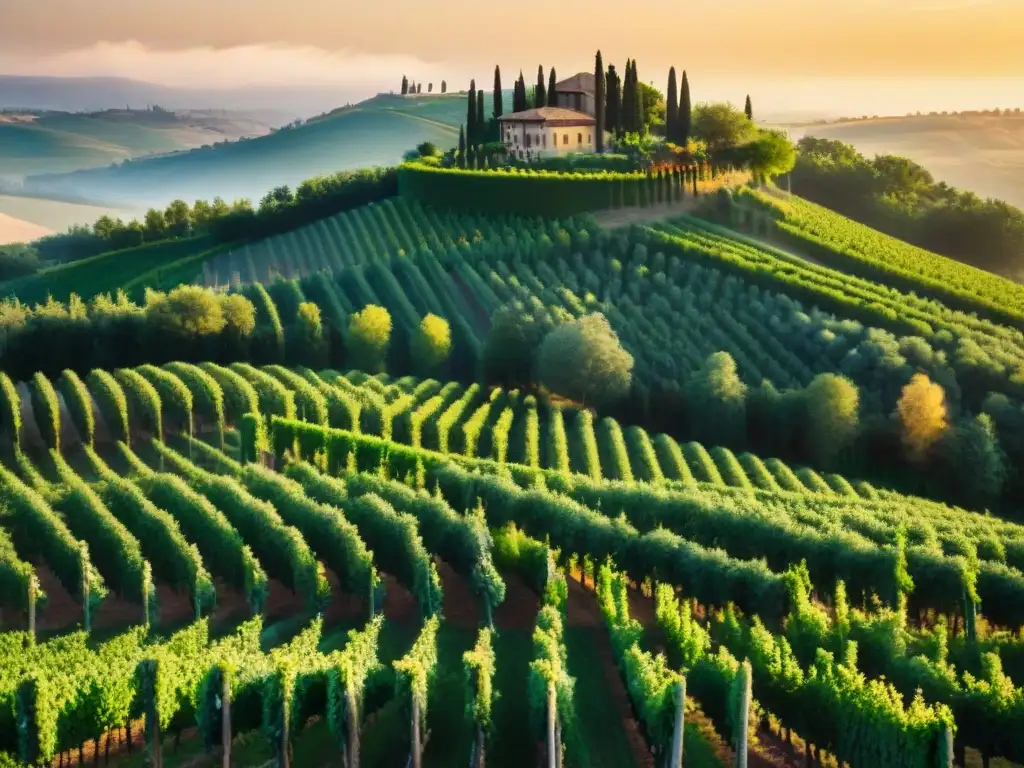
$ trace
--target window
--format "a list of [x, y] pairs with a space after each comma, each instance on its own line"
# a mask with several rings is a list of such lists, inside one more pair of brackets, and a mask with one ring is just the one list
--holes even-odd
[[568, 145], [569, 141], [569, 136], [566, 132], [566, 134], [563, 134], [563, 145]]
[[542, 137], [542, 143], [543, 147], [547, 148], [546, 135], [545, 133]]
[[531, 140], [532, 138], [530, 134], [526, 134], [525, 139], [525, 144], [527, 148], [531, 147]]
[[590, 144], [592, 143], [592, 134], [589, 134], [588, 132], [587, 143]]
[[578, 144], [582, 145], [583, 141], [583, 137], [582, 133], [579, 133], [578, 136]]

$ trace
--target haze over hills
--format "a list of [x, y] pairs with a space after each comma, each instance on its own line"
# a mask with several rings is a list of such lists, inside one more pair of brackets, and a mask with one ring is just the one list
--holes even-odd
[[271, 124], [282, 124], [330, 110], [346, 100], [346, 96], [333, 87], [285, 85], [242, 86], [230, 88], [183, 88], [117, 77], [57, 77], [6, 75], [0, 74], [0, 109], [43, 110], [78, 112], [114, 109], [144, 109], [155, 104], [174, 110], [193, 110], [216, 109], [251, 113]]
[[29, 174], [48, 172], [64, 172], [110, 164], [129, 158], [190, 148], [270, 133], [271, 126], [243, 114], [224, 111], [172, 111], [161, 108], [143, 110], [122, 109], [85, 113], [30, 111], [0, 113], [0, 180], [19, 180]]
[[973, 191], [980, 196], [1002, 199], [1016, 206], [1024, 206], [1024, 112], [994, 113], [936, 114], [873, 118], [787, 126], [794, 140], [806, 135], [852, 143], [864, 155], [891, 154], [908, 157], [928, 169], [934, 177], [960, 189]]
[[[254, 139], [120, 163], [106, 167], [61, 174], [34, 175], [25, 180], [24, 192], [45, 197], [71, 197], [118, 205], [165, 205], [170, 200], [221, 197], [229, 200], [244, 197], [258, 199], [275, 185], [295, 185], [310, 177], [349, 169], [397, 163], [405, 151], [426, 140], [445, 148], [457, 143], [459, 126], [465, 122], [466, 97], [460, 94], [426, 95], [412, 97], [379, 96], [352, 106], [344, 107], [301, 124]], [[492, 110], [489, 93], [485, 98], [485, 111]]]

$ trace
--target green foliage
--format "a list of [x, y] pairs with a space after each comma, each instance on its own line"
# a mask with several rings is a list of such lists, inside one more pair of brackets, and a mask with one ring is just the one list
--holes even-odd
[[362, 720], [364, 692], [370, 675], [379, 667], [378, 654], [378, 641], [384, 618], [382, 614], [375, 618], [361, 631], [350, 630], [343, 651], [333, 658], [328, 673], [326, 719], [340, 749], [344, 751], [351, 742], [358, 739]]
[[706, 142], [713, 156], [724, 151], [747, 143], [755, 138], [756, 128], [741, 110], [736, 109], [729, 103], [696, 104], [693, 110], [692, 125], [693, 137]]
[[114, 372], [114, 379], [120, 384], [128, 406], [128, 424], [137, 431], [142, 430], [146, 431], [158, 440], [163, 440], [163, 415], [161, 398], [156, 389], [144, 376], [132, 369], [121, 369]]
[[391, 338], [392, 322], [389, 312], [384, 308], [377, 305], [370, 305], [351, 316], [345, 338], [346, 351], [354, 367], [370, 372], [381, 372], [386, 368], [387, 353]]
[[595, 404], [611, 404], [628, 394], [632, 381], [633, 358], [622, 346], [604, 315], [594, 313], [558, 327], [546, 336], [538, 352], [537, 367], [539, 379], [553, 391], [586, 404], [588, 400]]
[[105, 371], [97, 369], [90, 372], [86, 379], [87, 384], [108, 432], [112, 440], [128, 443], [130, 439], [130, 425], [127, 398], [122, 388], [115, 378]]
[[492, 708], [496, 695], [494, 690], [495, 664], [495, 656], [492, 645], [493, 630], [486, 627], [480, 630], [476, 643], [473, 649], [464, 653], [463, 662], [468, 691], [467, 700], [467, 715], [471, 722], [486, 733], [490, 731], [493, 724]]
[[66, 369], [62, 372], [58, 385], [66, 406], [83, 444], [92, 447], [95, 437], [95, 417], [93, 411], [93, 399], [85, 385], [74, 371]]
[[295, 395], [276, 378], [248, 364], [242, 363], [235, 363], [230, 366], [230, 371], [244, 378], [257, 393], [260, 412], [266, 419], [274, 415], [290, 418], [294, 418], [296, 414]]
[[147, 293], [146, 310], [146, 319], [158, 329], [176, 335], [193, 338], [218, 334], [224, 329], [226, 322], [221, 302], [215, 294], [200, 286], [180, 285], [166, 294], [156, 293]]
[[172, 362], [163, 366], [167, 371], [178, 378], [188, 389], [192, 397], [195, 410], [205, 424], [213, 425], [217, 432], [219, 444], [223, 445], [223, 432], [226, 424], [224, 391], [215, 378], [199, 367], [188, 363]]
[[427, 314], [421, 321], [417, 331], [413, 337], [411, 352], [413, 369], [420, 375], [426, 376], [443, 374], [452, 350], [452, 337], [450, 325], [445, 319], [433, 314]]
[[396, 673], [396, 694], [402, 696], [409, 696], [417, 702], [421, 718], [420, 729], [425, 722], [427, 711], [428, 689], [436, 671], [437, 659], [437, 633], [441, 619], [435, 615], [426, 620], [423, 628], [409, 653], [392, 663]]
[[13, 381], [4, 372], [0, 371], [0, 431], [6, 432], [15, 450], [20, 449], [21, 432], [22, 428], [21, 399]]
[[746, 414], [746, 387], [739, 376], [734, 358], [728, 352], [718, 352], [711, 355], [704, 364], [684, 386], [684, 394], [689, 422], [699, 440], [729, 442], [741, 439], [745, 430]]
[[832, 374], [818, 374], [804, 391], [804, 402], [809, 426], [808, 433], [812, 452], [821, 466], [831, 466], [842, 452], [849, 447], [857, 435], [859, 424], [859, 393], [856, 387], [848, 378]]
[[31, 384], [31, 394], [34, 416], [43, 438], [46, 447], [53, 450], [60, 451], [61, 423], [60, 416], [60, 406], [57, 394], [52, 384], [46, 376], [37, 372], [33, 377]]

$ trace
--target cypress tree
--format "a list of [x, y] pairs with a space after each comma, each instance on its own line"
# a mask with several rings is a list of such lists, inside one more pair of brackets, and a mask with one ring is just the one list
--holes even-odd
[[623, 82], [619, 120], [621, 131], [624, 135], [632, 131], [631, 119], [634, 113], [631, 106], [633, 89], [632, 82], [632, 60], [627, 60]]
[[466, 138], [469, 144], [475, 143], [477, 130], [476, 129], [477, 104], [476, 93], [475, 80], [472, 80], [468, 96], [467, 109]]
[[495, 69], [493, 95], [493, 115], [495, 119], [500, 118], [503, 114], [503, 100], [502, 85], [500, 67], [496, 66]]
[[482, 89], [477, 92], [477, 113], [476, 117], [477, 123], [477, 132], [476, 143], [482, 143], [486, 140], [487, 126], [487, 121], [485, 120], [484, 103], [484, 94]]
[[753, 113], [751, 100], [749, 94], [746, 96], [745, 107], [744, 111], [746, 115], [749, 120], [753, 120]]
[[598, 153], [602, 153], [604, 149], [605, 111], [605, 84], [603, 58], [600, 50], [596, 53], [595, 66], [595, 148]]
[[543, 67], [541, 64], [538, 68], [537, 84], [535, 91], [535, 99], [534, 108], [540, 108], [547, 105], [547, 94], [544, 75]]
[[527, 97], [524, 77], [521, 71], [519, 78], [516, 82], [514, 95], [513, 112], [519, 112], [527, 110]]
[[401, 91], [402, 95], [407, 95], [409, 90], [409, 82], [407, 76], [403, 76], [402, 80]]
[[685, 69], [682, 76], [681, 94], [680, 94], [677, 130], [679, 140], [678, 144], [685, 145], [691, 136], [692, 124], [692, 110], [688, 77]]
[[446, 81], [442, 80], [441, 85], [441, 93], [444, 94], [447, 92], [447, 85]]
[[552, 68], [549, 74], [549, 83], [547, 93], [547, 105], [551, 107], [558, 107], [557, 90], [556, 86], [557, 82], [556, 69]]
[[416, 87], [416, 93], [418, 94], [422, 92], [422, 83], [418, 83]]
[[675, 68], [671, 66], [669, 74], [667, 94], [666, 115], [666, 139], [670, 142], [677, 143], [678, 103], [678, 87]]
[[606, 80], [606, 126], [608, 130], [619, 136], [621, 128], [620, 113], [621, 89], [621, 84], [614, 65], [609, 65]]
[[466, 145], [467, 147], [466, 135], [464, 126], [460, 126], [460, 132], [458, 150], [458, 163], [459, 167], [466, 168]]
[[635, 129], [638, 133], [642, 134], [646, 133], [646, 112], [643, 98], [643, 94], [638, 85], [639, 81], [636, 62], [637, 61], [633, 60], [633, 104], [634, 114], [633, 121], [635, 125]]

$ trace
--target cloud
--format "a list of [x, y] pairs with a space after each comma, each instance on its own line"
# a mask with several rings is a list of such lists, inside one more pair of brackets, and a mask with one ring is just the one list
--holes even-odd
[[329, 51], [318, 47], [281, 44], [256, 44], [224, 48], [196, 47], [181, 49], [156, 49], [135, 41], [105, 42], [48, 56], [26, 57], [0, 54], [0, 70], [10, 74], [89, 77], [105, 76], [130, 78], [175, 87], [230, 88], [251, 85], [323, 88], [335, 86], [341, 89], [389, 90], [395, 87], [404, 73], [424, 83], [432, 81], [438, 84], [443, 77], [452, 78], [452, 72], [442, 64], [426, 62], [413, 56], [372, 54], [347, 50]]

